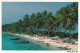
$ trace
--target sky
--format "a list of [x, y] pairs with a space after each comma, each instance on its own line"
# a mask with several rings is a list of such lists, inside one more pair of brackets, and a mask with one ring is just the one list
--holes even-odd
[[61, 8], [71, 4], [73, 2], [3, 2], [2, 5], [2, 24], [10, 24], [10, 23], [18, 21], [19, 19], [23, 19], [25, 14], [27, 14], [31, 15], [33, 13], [41, 12], [45, 10], [49, 11], [47, 12], [53, 12], [51, 13], [56, 14], [57, 11]]

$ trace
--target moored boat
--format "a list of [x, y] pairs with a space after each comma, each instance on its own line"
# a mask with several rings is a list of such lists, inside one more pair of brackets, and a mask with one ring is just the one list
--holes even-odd
[[13, 42], [16, 43], [29, 43], [29, 41], [21, 41], [19, 42]]
[[13, 39], [9, 39], [12, 40], [19, 40], [21, 38], [15, 38]]

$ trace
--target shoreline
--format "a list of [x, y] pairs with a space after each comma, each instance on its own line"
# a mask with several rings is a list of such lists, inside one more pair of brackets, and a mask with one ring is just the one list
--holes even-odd
[[11, 33], [9, 32], [5, 32], [3, 33], [8, 33], [14, 35], [23, 37], [27, 38], [38, 41], [48, 44], [54, 47], [54, 46], [58, 48], [66, 48], [70, 50], [78, 50], [78, 45], [75, 45], [68, 43], [61, 42], [64, 40], [61, 39], [57, 40], [53, 40], [50, 38], [38, 37], [31, 36], [22, 34]]

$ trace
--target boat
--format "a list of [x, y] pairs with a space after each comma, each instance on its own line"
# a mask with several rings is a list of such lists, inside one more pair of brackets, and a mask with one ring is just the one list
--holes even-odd
[[29, 41], [21, 41], [19, 42], [13, 42], [16, 43], [29, 43]]
[[19, 40], [21, 38], [15, 38], [13, 39], [9, 39], [12, 40]]
[[8, 36], [15, 36], [13, 35], [5, 35]]

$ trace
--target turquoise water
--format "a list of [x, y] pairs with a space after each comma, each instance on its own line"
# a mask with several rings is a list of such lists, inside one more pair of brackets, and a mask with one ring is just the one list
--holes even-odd
[[[20, 38], [22, 39], [18, 40], [10, 40], [10, 39], [18, 37], [18, 36], [5, 36], [10, 34], [5, 33], [2, 33], [2, 50], [60, 50], [58, 48], [50, 46], [45, 46], [47, 45], [43, 43], [38, 41], [32, 40], [27, 38], [19, 37]], [[19, 41], [21, 41], [25, 39], [31, 42], [27, 43], [20, 43], [22, 44], [18, 43], [14, 43], [14, 42]]]

